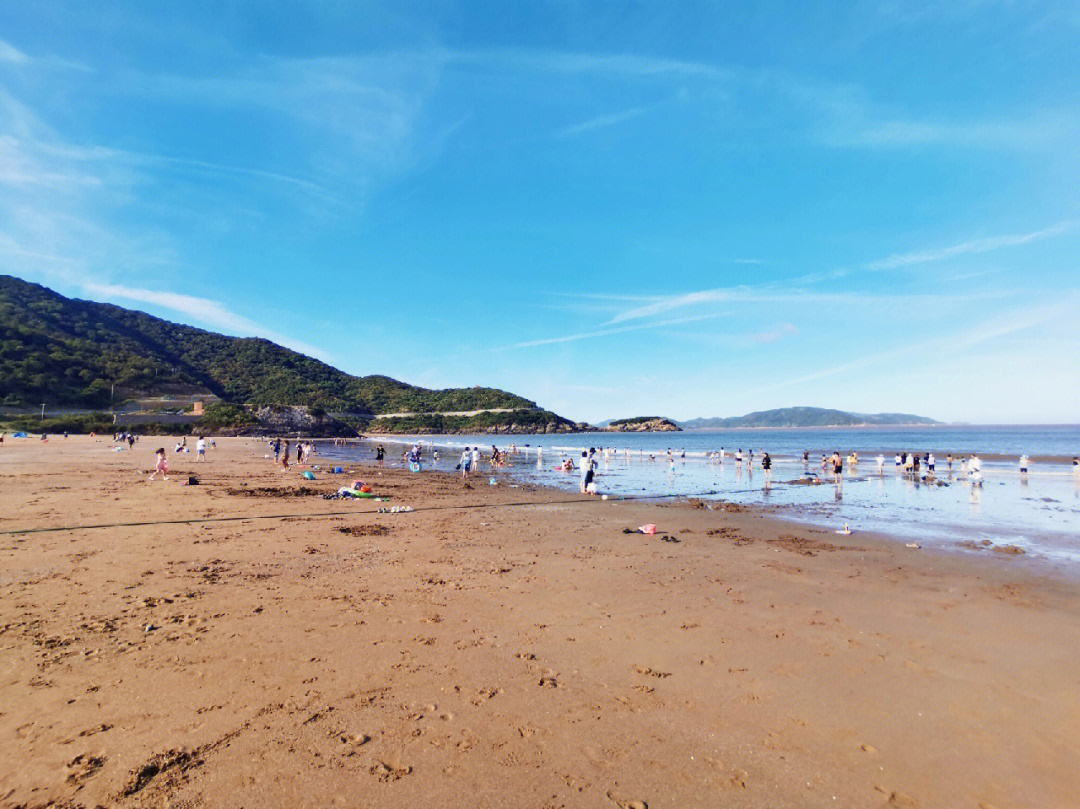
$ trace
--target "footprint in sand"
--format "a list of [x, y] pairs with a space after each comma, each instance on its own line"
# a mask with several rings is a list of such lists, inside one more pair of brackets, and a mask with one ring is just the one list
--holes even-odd
[[364, 745], [372, 739], [369, 735], [362, 733], [350, 733], [348, 734], [342, 734], [340, 737], [341, 742], [356, 747]]
[[878, 753], [877, 748], [871, 745], [867, 744], [860, 745], [860, 750], [869, 754], [873, 755]]
[[101, 756], [93, 756], [86, 754], [80, 754], [73, 759], [67, 766], [68, 772], [66, 779], [67, 783], [80, 784], [94, 775], [104, 764], [107, 757]]
[[621, 809], [648, 809], [648, 803], [642, 800], [633, 800], [616, 797], [611, 791], [606, 793], [606, 797], [617, 805]]
[[381, 782], [386, 783], [396, 781], [405, 776], [412, 773], [414, 769], [410, 766], [404, 765], [397, 766], [380, 761], [373, 765], [369, 769], [369, 773], [378, 778]]

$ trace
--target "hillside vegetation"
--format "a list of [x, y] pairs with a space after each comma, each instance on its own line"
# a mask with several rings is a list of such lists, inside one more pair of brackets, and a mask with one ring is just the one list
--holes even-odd
[[15, 407], [61, 407], [103, 409], [129, 398], [170, 394], [214, 394], [226, 403], [260, 405], [303, 405], [328, 411], [364, 413], [454, 411], [537, 407], [534, 402], [504, 391], [490, 388], [424, 389], [381, 375], [354, 377], [320, 361], [259, 338], [236, 338], [210, 332], [111, 305], [66, 298], [44, 287], [9, 276], [0, 276], [0, 405]]

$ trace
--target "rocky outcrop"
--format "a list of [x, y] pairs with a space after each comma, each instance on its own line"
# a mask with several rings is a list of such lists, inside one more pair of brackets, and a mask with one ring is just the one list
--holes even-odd
[[611, 432], [660, 432], [681, 431], [680, 427], [669, 419], [656, 417], [657, 418], [644, 418], [617, 420], [608, 424], [603, 430]]
[[305, 406], [260, 406], [252, 409], [252, 413], [258, 421], [258, 426], [243, 429], [237, 432], [285, 436], [299, 435], [305, 437], [357, 437], [357, 431], [341, 421], [318, 411], [314, 414]]

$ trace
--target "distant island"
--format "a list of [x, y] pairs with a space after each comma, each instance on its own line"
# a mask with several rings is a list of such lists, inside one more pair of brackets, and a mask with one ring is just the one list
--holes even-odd
[[792, 407], [753, 412], [740, 417], [718, 418], [699, 418], [679, 422], [680, 427], [687, 429], [809, 427], [927, 425], [938, 424], [935, 420], [917, 415], [897, 413], [864, 414], [832, 409], [812, 407]]
[[611, 420], [601, 425], [600, 430], [614, 432], [657, 432], [680, 431], [679, 425], [670, 419], [654, 416], [644, 416], [624, 419]]
[[[46, 287], [0, 274], [0, 419], [6, 428], [58, 432], [108, 431], [115, 425], [142, 432], [270, 432], [315, 435], [355, 435], [359, 432], [501, 432], [514, 433], [569, 432], [587, 427], [540, 408], [535, 402], [505, 391], [484, 387], [433, 390], [410, 385], [380, 374], [358, 377], [264, 339], [226, 336], [108, 304], [67, 298]], [[38, 418], [43, 403], [51, 418]]]

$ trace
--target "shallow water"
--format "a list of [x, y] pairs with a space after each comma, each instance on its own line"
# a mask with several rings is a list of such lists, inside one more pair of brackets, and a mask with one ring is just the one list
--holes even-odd
[[[579, 472], [556, 472], [555, 465], [567, 457], [578, 461], [582, 447], [605, 445], [616, 452], [598, 463], [598, 490], [611, 496], [694, 496], [773, 507], [783, 517], [837, 529], [872, 530], [926, 543], [954, 543], [970, 540], [1017, 545], [1045, 557], [1080, 563], [1080, 477], [1074, 476], [1070, 460], [1080, 447], [1080, 427], [991, 427], [734, 430], [641, 434], [600, 433], [528, 436], [422, 436], [423, 444], [440, 448], [439, 469], [452, 471], [463, 447], [478, 444], [486, 456], [493, 442], [503, 449], [518, 445], [508, 467], [494, 474], [498, 482], [530, 481], [576, 491], [580, 484]], [[896, 451], [934, 452], [937, 457], [937, 480], [929, 483], [898, 472], [893, 462]], [[820, 470], [821, 454], [856, 451], [861, 457], [855, 469], [846, 464], [843, 484], [837, 487]], [[960, 459], [974, 451], [983, 458], [984, 486], [971, 487], [960, 472]], [[325, 455], [370, 460], [376, 439], [356, 447], [323, 449]], [[754, 447], [754, 468], [736, 465], [730, 453]], [[759, 467], [762, 450], [767, 449], [775, 460], [771, 483]], [[1022, 451], [1033, 458], [1028, 476], [1020, 476], [1016, 460]], [[796, 482], [809, 473], [821, 476], [823, 482], [807, 485]], [[728, 456], [718, 464], [706, 455], [723, 447]], [[880, 476], [874, 458], [880, 451], [887, 458]], [[400, 451], [387, 450], [388, 463], [400, 463]], [[483, 459], [479, 478], [485, 481], [492, 475]], [[951, 476], [945, 458], [950, 451], [955, 457]], [[395, 437], [392, 444], [412, 443], [408, 437]], [[810, 464], [801, 461], [803, 449], [810, 451]], [[671, 449], [675, 465], [668, 463], [667, 448]], [[424, 451], [430, 469], [431, 451]], [[538, 464], [538, 447], [544, 455]]]

